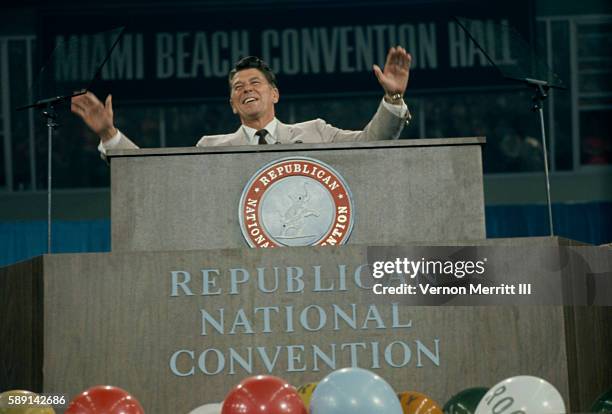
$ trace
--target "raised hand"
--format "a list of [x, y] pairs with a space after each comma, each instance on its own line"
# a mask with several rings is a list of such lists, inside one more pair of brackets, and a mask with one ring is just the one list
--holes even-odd
[[91, 92], [71, 98], [71, 111], [81, 117], [89, 128], [100, 137], [102, 141], [109, 141], [117, 132], [113, 122], [112, 96], [108, 95], [104, 104]]
[[403, 95], [407, 87], [409, 76], [409, 72], [411, 60], [411, 56], [404, 48], [397, 46], [389, 49], [383, 71], [378, 65], [373, 65], [374, 72], [380, 84], [387, 95], [391, 96], [395, 94], [401, 94]]

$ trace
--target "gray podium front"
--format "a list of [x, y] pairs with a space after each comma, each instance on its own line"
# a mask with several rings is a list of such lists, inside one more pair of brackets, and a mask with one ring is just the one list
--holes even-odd
[[485, 238], [483, 182], [481, 150], [485, 138], [455, 138], [366, 142], [362, 143], [249, 146], [198, 148], [127, 150], [109, 150], [112, 188], [111, 203], [112, 251], [129, 251], [240, 248], [247, 245], [240, 231], [238, 209], [242, 191], [252, 175], [269, 162], [286, 157], [311, 157], [328, 164], [344, 177], [352, 193], [355, 207], [354, 228], [347, 244], [391, 245], [417, 241], [480, 240]]
[[[442, 404], [455, 393], [473, 386], [490, 386], [512, 375], [534, 375], [547, 379], [561, 392], [568, 409], [585, 411], [599, 392], [612, 385], [611, 329], [612, 316], [607, 308], [548, 306], [407, 306], [389, 298], [375, 298], [364, 283], [369, 265], [368, 246], [489, 245], [503, 249], [512, 246], [558, 249], [572, 243], [556, 238], [485, 240], [481, 153], [482, 137], [328, 145], [123, 150], [109, 152], [112, 174], [112, 253], [48, 255], [0, 269], [0, 330], [9, 339], [0, 341], [0, 390], [22, 388], [39, 392], [68, 394], [69, 398], [91, 386], [105, 384], [120, 386], [133, 394], [150, 414], [186, 414], [201, 404], [218, 402], [243, 378], [259, 374], [279, 375], [296, 386], [321, 379], [334, 370], [355, 364], [378, 373], [398, 391], [422, 391]], [[252, 176], [265, 165], [286, 157], [309, 157], [327, 164], [343, 177], [354, 199], [354, 228], [346, 246], [251, 249], [242, 236], [238, 211], [242, 192]], [[537, 260], [516, 260], [520, 272], [540, 272]], [[557, 269], [562, 263], [546, 263]]]
[[[469, 387], [492, 386], [502, 379], [518, 375], [533, 375], [546, 379], [560, 391], [568, 408], [575, 412], [586, 412], [594, 398], [612, 383], [611, 335], [612, 317], [609, 308], [546, 306], [402, 306], [401, 299], [375, 298], [357, 282], [368, 283], [362, 267], [367, 261], [367, 247], [354, 245], [337, 247], [131, 252], [48, 255], [0, 269], [0, 331], [6, 335], [0, 343], [0, 389], [24, 388], [73, 396], [93, 385], [110, 384], [129, 390], [143, 405], [147, 413], [186, 414], [199, 405], [222, 401], [227, 392], [243, 378], [263, 373], [280, 376], [296, 386], [320, 380], [333, 370], [356, 364], [379, 374], [398, 391], [411, 390], [422, 392], [442, 404], [454, 394]], [[568, 241], [545, 237], [519, 240], [505, 239], [486, 241], [489, 245], [561, 248]], [[520, 265], [528, 272], [533, 272], [533, 260]], [[303, 283], [289, 283], [301, 274]]]

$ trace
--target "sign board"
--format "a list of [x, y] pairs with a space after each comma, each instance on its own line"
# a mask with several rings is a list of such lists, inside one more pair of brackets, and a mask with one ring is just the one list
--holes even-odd
[[507, 63], [514, 60], [507, 39], [494, 33], [493, 24], [507, 24], [518, 30], [526, 39], [531, 40], [534, 17], [530, 0], [520, 0], [515, 2], [492, 5], [488, 3], [469, 1], [395, 2], [368, 4], [334, 4], [254, 6], [235, 8], [198, 8], [175, 5], [167, 9], [158, 7], [80, 12], [69, 11], [45, 12], [41, 17], [40, 36], [45, 56], [59, 43], [72, 44], [64, 53], [77, 55], [80, 64], [55, 68], [59, 82], [72, 82], [90, 73], [89, 68], [99, 64], [106, 46], [103, 38], [94, 34], [119, 26], [126, 26], [125, 32], [102, 75], [97, 87], [111, 91], [124, 101], [199, 100], [228, 97], [227, 74], [237, 60], [248, 55], [258, 55], [268, 62], [278, 75], [281, 92], [286, 95], [338, 94], [380, 92], [380, 87], [372, 71], [372, 64], [384, 65], [388, 49], [396, 44], [405, 47], [413, 56], [410, 89], [417, 90], [481, 87], [507, 85], [452, 17], [465, 16], [476, 20], [470, 29], [482, 43], [499, 51], [496, 61]]

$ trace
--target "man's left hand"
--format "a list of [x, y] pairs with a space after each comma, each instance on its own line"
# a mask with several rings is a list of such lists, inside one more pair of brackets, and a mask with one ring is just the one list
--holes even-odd
[[411, 56], [404, 48], [397, 46], [389, 49], [383, 71], [378, 65], [373, 65], [374, 72], [380, 84], [385, 91], [386, 95], [391, 96], [398, 94], [403, 95], [407, 87], [409, 76], [409, 72], [411, 61]]

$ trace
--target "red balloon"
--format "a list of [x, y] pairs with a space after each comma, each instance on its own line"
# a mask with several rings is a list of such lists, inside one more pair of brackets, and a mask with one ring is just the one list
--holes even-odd
[[144, 410], [138, 401], [126, 391], [120, 388], [111, 386], [95, 386], [83, 392], [74, 398], [70, 403], [64, 414], [144, 414]]
[[263, 375], [246, 378], [238, 385], [232, 389], [226, 397], [223, 404], [221, 414], [307, 414], [307, 411], [296, 389], [281, 378]]

